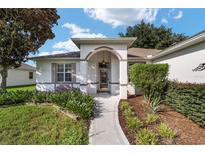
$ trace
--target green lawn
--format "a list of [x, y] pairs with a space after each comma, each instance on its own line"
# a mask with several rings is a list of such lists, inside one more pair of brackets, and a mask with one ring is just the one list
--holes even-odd
[[36, 86], [37, 85], [26, 85], [22, 86], [18, 86], [10, 87], [5, 88], [9, 91], [10, 91], [13, 90], [11, 91], [20, 90], [35, 90]]
[[83, 121], [79, 121], [77, 122], [58, 112], [54, 107], [50, 106], [46, 106], [24, 105], [17, 106], [12, 106], [4, 108], [0, 108], [0, 144], [88, 144], [88, 133], [87, 124]]

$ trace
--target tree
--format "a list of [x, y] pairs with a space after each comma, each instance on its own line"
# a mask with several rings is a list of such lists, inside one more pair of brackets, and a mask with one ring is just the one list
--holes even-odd
[[179, 34], [173, 33], [171, 28], [166, 28], [165, 26], [161, 25], [160, 27], [156, 27], [152, 24], [148, 23], [146, 23], [143, 21], [140, 22], [142, 23], [132, 26], [134, 27], [129, 26], [126, 31], [125, 33], [119, 33], [119, 36], [122, 37], [137, 37], [137, 40], [133, 43], [132, 47], [146, 48], [163, 49], [169, 47], [169, 46], [186, 39], [188, 37], [183, 34]]
[[57, 13], [57, 9], [0, 9], [0, 74], [2, 77], [1, 88], [6, 88], [6, 81], [8, 69], [13, 68], [20, 67], [21, 63], [26, 61], [29, 55], [29, 54], [33, 54], [37, 53], [39, 48], [47, 41], [45, 40], [51, 39], [55, 37], [54, 33], [52, 31], [52, 27], [57, 24], [57, 20], [60, 18]]

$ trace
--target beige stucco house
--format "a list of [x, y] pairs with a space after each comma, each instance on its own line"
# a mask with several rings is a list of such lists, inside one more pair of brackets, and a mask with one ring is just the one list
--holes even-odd
[[78, 88], [85, 93], [94, 94], [101, 92], [108, 92], [114, 95], [119, 95], [121, 99], [127, 99], [128, 94], [135, 94], [136, 90], [129, 81], [129, 66], [136, 63], [168, 63], [170, 66], [169, 79], [172, 80], [176, 79], [181, 82], [190, 82], [205, 83], [205, 71], [193, 71], [199, 64], [205, 62], [205, 32], [202, 32], [186, 40], [161, 51], [155, 49], [129, 48], [137, 38], [73, 38], [72, 41], [76, 44], [80, 51], [76, 51], [60, 54], [44, 56], [41, 56], [30, 58], [37, 62], [37, 75], [36, 80], [37, 86], [37, 90], [44, 91], [53, 91], [63, 86], [66, 87], [71, 87]]

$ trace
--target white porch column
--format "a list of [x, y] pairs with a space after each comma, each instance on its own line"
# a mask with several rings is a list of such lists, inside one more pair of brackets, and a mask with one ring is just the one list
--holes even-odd
[[120, 74], [119, 72], [120, 76], [120, 99], [127, 99], [127, 85], [128, 81], [127, 74], [127, 61], [125, 60], [121, 61], [120, 62], [120, 66], [119, 70], [120, 68]]
[[87, 93], [87, 77], [88, 63], [86, 60], [82, 60], [81, 62], [80, 60], [80, 90], [83, 92]]

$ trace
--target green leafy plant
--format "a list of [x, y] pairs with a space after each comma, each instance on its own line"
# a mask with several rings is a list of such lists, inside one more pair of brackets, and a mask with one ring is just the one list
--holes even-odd
[[155, 114], [159, 111], [161, 101], [159, 96], [155, 97], [154, 96], [151, 100], [150, 105], [151, 111], [154, 115]]
[[133, 112], [131, 107], [127, 108], [129, 109], [124, 110], [124, 113], [122, 113], [126, 116], [124, 117], [134, 117], [135, 115], [135, 113]]
[[143, 122], [141, 121], [136, 117], [126, 117], [126, 120], [129, 128], [135, 131], [138, 131], [140, 127], [141, 128], [143, 126]]
[[129, 102], [123, 101], [120, 103], [120, 108], [123, 112], [124, 111], [130, 107], [128, 103]]
[[136, 132], [137, 131], [143, 126], [143, 122], [139, 120], [136, 116], [134, 110], [133, 112], [133, 108], [127, 103], [129, 102], [124, 101], [120, 103], [120, 109], [122, 110], [123, 114], [125, 117], [126, 122], [129, 128], [134, 131]]
[[176, 133], [170, 128], [165, 124], [163, 123], [162, 122], [158, 128], [159, 133], [161, 137], [169, 138], [170, 139], [174, 139], [172, 138], [176, 137]]
[[158, 140], [157, 141], [157, 136], [150, 130], [146, 128], [144, 128], [140, 130], [139, 131], [137, 134], [137, 138], [136, 143], [138, 143], [142, 145], [156, 145]]
[[147, 116], [146, 123], [148, 124], [152, 124], [158, 121], [159, 120], [159, 116], [155, 114], [148, 114]]

